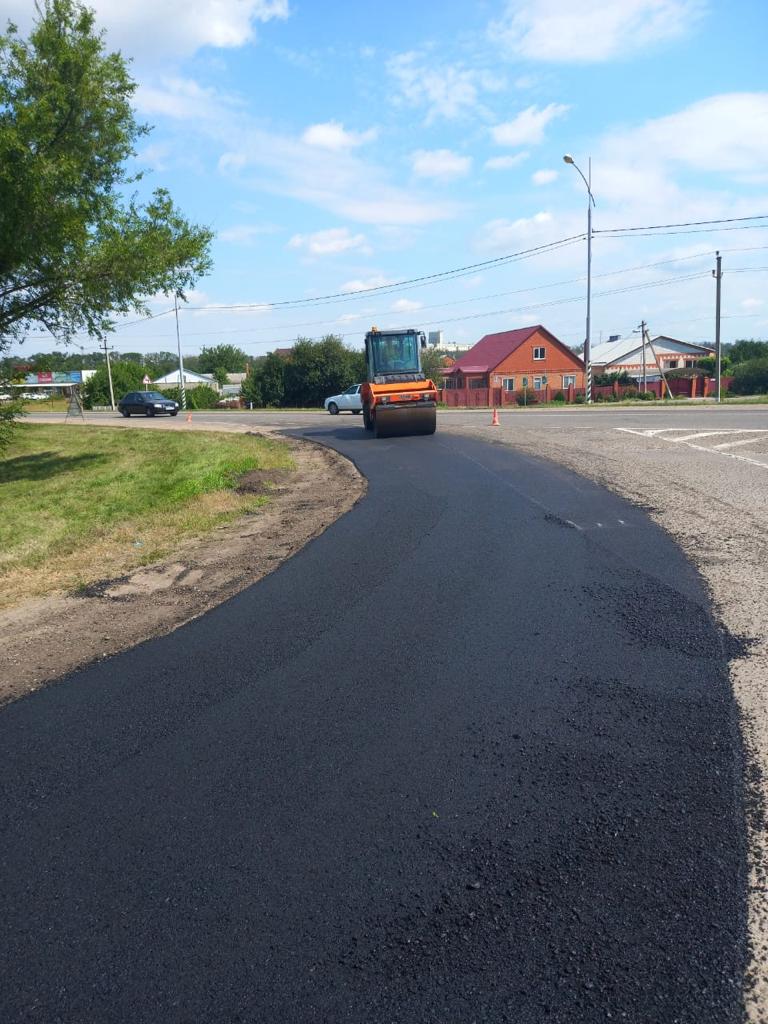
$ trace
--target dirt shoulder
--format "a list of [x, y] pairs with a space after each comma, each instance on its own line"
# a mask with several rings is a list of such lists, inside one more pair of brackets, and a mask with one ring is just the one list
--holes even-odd
[[[536, 456], [549, 458], [602, 485], [642, 507], [676, 541], [699, 570], [708, 587], [721, 622], [731, 635], [748, 640], [748, 654], [730, 662], [731, 682], [740, 713], [742, 734], [746, 748], [750, 850], [749, 926], [751, 942], [751, 962], [745, 999], [747, 1018], [753, 1024], [768, 1024], [768, 843], [763, 812], [768, 802], [768, 512], [768, 467], [734, 459], [709, 447], [733, 439], [719, 434], [717, 420], [704, 429], [715, 434], [693, 442], [699, 449], [663, 438], [617, 431], [608, 416], [599, 426], [574, 426], [573, 421], [545, 429], [508, 418], [499, 429], [482, 425], [450, 430], [509, 445]], [[695, 432], [680, 430], [677, 435]]]
[[[101, 581], [82, 592], [29, 601], [0, 614], [0, 703], [12, 700], [91, 661], [114, 654], [151, 637], [169, 632], [267, 575], [348, 510], [365, 494], [366, 482], [350, 462], [330, 449], [305, 441], [289, 440], [296, 471], [271, 474], [270, 502], [261, 509], [202, 538], [182, 544], [172, 557], [118, 579]], [[259, 491], [265, 483], [255, 474], [247, 474], [241, 485]]]

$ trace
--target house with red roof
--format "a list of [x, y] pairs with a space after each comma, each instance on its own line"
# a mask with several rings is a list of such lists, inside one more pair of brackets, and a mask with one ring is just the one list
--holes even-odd
[[[581, 358], [542, 325], [535, 326], [486, 335], [468, 351], [461, 356], [445, 374], [446, 388], [476, 390], [494, 389], [509, 393], [529, 389], [542, 393], [542, 399], [560, 391], [565, 394], [570, 387], [576, 390], [584, 387], [585, 366]], [[491, 392], [488, 403], [497, 401]]]

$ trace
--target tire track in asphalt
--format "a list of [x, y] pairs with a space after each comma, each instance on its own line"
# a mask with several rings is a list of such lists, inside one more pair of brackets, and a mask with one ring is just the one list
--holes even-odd
[[[727, 678], [727, 638], [718, 633], [697, 575], [670, 540], [630, 505], [553, 464], [463, 438], [403, 438], [377, 444], [360, 429], [306, 431], [352, 458], [369, 479], [369, 497], [276, 572], [198, 620], [11, 705], [0, 714], [0, 928], [4, 969], [0, 1002], [2, 1021], [515, 1021], [739, 1021], [744, 945], [745, 853], [738, 730]], [[620, 528], [574, 530], [567, 521], [583, 525], [623, 522]]]

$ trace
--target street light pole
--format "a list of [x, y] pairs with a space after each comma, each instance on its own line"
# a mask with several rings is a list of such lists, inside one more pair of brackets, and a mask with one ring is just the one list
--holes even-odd
[[563, 160], [575, 168], [586, 185], [588, 197], [587, 230], [587, 289], [586, 312], [586, 333], [584, 349], [586, 402], [591, 405], [592, 397], [591, 331], [591, 274], [592, 252], [592, 209], [595, 204], [595, 200], [591, 189], [591, 156], [588, 163], [588, 177], [585, 176], [570, 154], [564, 154]]

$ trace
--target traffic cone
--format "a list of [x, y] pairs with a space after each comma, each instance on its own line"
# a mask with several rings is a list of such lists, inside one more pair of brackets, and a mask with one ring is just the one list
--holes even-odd
[[192, 422], [192, 414], [193, 413], [189, 412], [187, 413], [186, 422], [189, 424], [193, 423]]
[[497, 408], [493, 408], [493, 414], [491, 424], [493, 426], [500, 426]]

